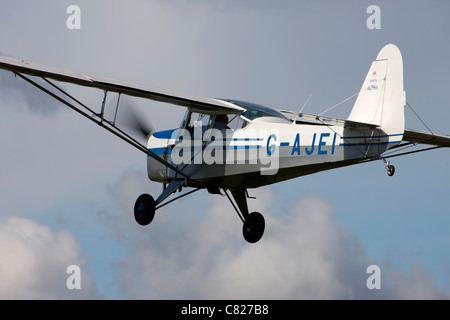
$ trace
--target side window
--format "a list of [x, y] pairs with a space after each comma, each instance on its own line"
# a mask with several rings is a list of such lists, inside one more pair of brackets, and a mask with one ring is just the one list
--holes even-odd
[[189, 120], [188, 127], [192, 127], [192, 128], [200, 126], [207, 127], [209, 126], [211, 119], [209, 115], [199, 113], [195, 112], [192, 112]]
[[240, 115], [234, 114], [230, 114], [226, 115], [222, 114], [216, 116], [215, 121], [213, 128], [216, 128], [220, 130], [226, 129], [230, 129], [234, 131], [235, 131], [244, 127], [249, 123], [243, 119]]
[[242, 120], [239, 115], [235, 114], [236, 115], [231, 115], [227, 116], [229, 117], [228, 127], [234, 131], [240, 129], [242, 126]]
[[235, 131], [236, 130], [241, 129], [245, 127], [250, 123], [244, 119], [241, 115], [229, 115], [230, 120], [228, 126]]
[[202, 134], [202, 136], [204, 131], [205, 131], [209, 128], [211, 121], [211, 117], [208, 115], [195, 112], [191, 112], [186, 128], [191, 134], [192, 135], [196, 130], [201, 129]]

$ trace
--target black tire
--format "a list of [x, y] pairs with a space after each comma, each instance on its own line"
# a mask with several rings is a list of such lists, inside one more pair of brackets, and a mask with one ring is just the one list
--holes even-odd
[[265, 220], [263, 216], [258, 212], [251, 212], [245, 221], [243, 225], [243, 235], [245, 240], [250, 243], [255, 243], [259, 241], [262, 237], [264, 233], [265, 227]]
[[153, 219], [155, 214], [155, 203], [154, 199], [151, 195], [147, 194], [141, 194], [136, 201], [134, 208], [134, 214], [136, 222], [141, 225], [147, 225], [152, 222]]
[[393, 176], [395, 172], [395, 167], [393, 165], [389, 165], [388, 170], [387, 172], [388, 176]]

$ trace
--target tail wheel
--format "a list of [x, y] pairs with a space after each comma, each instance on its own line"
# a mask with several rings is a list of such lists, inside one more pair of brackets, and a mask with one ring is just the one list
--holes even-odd
[[395, 167], [393, 165], [389, 165], [388, 168], [387, 172], [388, 176], [393, 176], [395, 172]]
[[153, 219], [155, 214], [155, 201], [153, 197], [151, 195], [147, 194], [141, 194], [136, 201], [134, 208], [134, 214], [136, 222], [141, 225], [147, 225], [152, 222]]
[[243, 225], [243, 235], [245, 240], [250, 243], [255, 243], [259, 241], [263, 235], [265, 228], [265, 220], [263, 216], [258, 212], [253, 212], [248, 215], [248, 216]]

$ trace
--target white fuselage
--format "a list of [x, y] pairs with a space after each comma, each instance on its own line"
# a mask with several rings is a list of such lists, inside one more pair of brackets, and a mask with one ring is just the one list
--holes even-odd
[[[189, 139], [184, 136], [182, 130], [174, 130], [171, 135], [154, 135], [149, 139], [148, 148], [168, 160], [188, 175], [188, 184], [195, 186], [208, 186], [253, 188], [304, 175], [360, 162], [369, 159], [377, 158], [385, 151], [402, 141], [403, 132], [388, 135], [381, 130], [374, 127], [360, 127], [352, 128], [342, 120], [329, 120], [325, 125], [323, 119], [315, 123], [294, 123], [286, 119], [271, 117], [262, 117], [254, 120], [245, 127], [234, 131], [228, 130], [223, 134], [218, 130], [199, 130]], [[164, 167], [148, 156], [148, 170], [150, 179], [161, 182], [167, 182], [175, 178], [175, 172]]]

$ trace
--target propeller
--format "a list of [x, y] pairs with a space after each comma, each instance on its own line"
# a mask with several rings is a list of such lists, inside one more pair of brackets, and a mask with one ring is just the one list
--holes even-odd
[[139, 109], [136, 106], [128, 97], [121, 97], [118, 117], [116, 123], [120, 127], [122, 126], [128, 128], [125, 131], [135, 138], [144, 140], [146, 142], [151, 134], [155, 131], [149, 120], [149, 116]]

